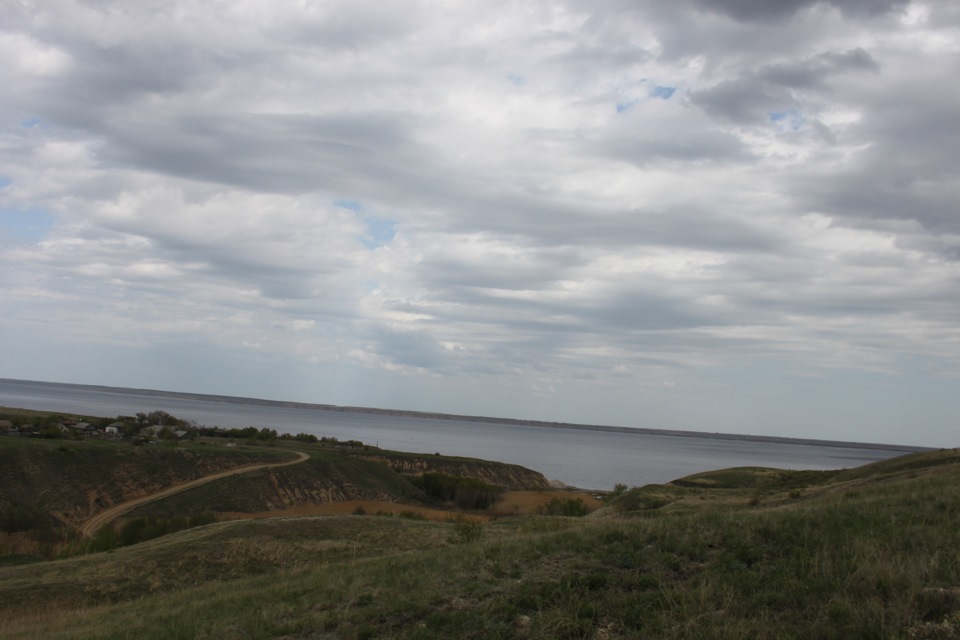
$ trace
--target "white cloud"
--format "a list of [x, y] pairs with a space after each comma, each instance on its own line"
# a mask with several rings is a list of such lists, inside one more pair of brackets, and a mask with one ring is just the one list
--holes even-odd
[[[270, 6], [259, 3], [84, 3], [61, 0], [42, 8], [9, 4], [0, 10], [0, 77], [8, 89], [0, 100], [0, 210], [17, 211], [8, 226], [33, 212], [56, 223], [32, 228], [37, 242], [0, 232], [0, 343], [49, 354], [50, 368], [6, 358], [0, 375], [88, 381], [82, 366], [63, 376], [66, 355], [100, 347], [119, 371], [136, 371], [135, 360], [157, 348], [169, 356], [142, 383], [257, 396], [259, 388], [310, 390], [308, 400], [653, 426], [870, 439], [869, 423], [843, 424], [801, 394], [760, 396], [765, 376], [788, 388], [798, 375], [843, 381], [881, 375], [912, 389], [957, 374], [958, 258], [956, 117], [960, 105], [952, 59], [960, 17], [937, 3], [783, 3], [765, 8], [738, 2], [663, 5], [563, 3], [346, 3]], [[719, 377], [785, 417], [781, 424], [740, 424], [732, 392], [723, 404], [710, 395]], [[204, 349], [251, 375], [209, 382], [209, 370], [177, 370]], [[944, 434], [957, 401], [938, 395], [942, 407], [927, 443]], [[102, 366], [99, 382], [138, 385]], [[888, 423], [889, 436], [911, 442], [912, 429]], [[705, 415], [693, 406], [712, 406], [712, 424], [693, 424]], [[375, 379], [352, 388], [343, 381]]]

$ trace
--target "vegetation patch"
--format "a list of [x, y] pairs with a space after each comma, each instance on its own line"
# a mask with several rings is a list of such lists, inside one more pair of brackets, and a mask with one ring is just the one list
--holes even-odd
[[554, 497], [550, 501], [538, 508], [537, 512], [542, 515], [555, 516], [582, 517], [589, 513], [589, 509], [581, 498], [566, 498]]
[[495, 486], [473, 478], [451, 476], [439, 473], [426, 473], [412, 481], [422, 488], [427, 495], [445, 502], [451, 502], [461, 509], [470, 510], [482, 510], [490, 508], [502, 499], [504, 491], [502, 487]]

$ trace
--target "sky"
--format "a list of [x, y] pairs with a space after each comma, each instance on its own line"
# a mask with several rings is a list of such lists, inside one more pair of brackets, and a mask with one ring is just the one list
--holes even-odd
[[854, 0], [678, 0], [674, 2], [366, 1], [22, 1], [0, 6], [0, 377], [580, 423], [936, 446], [960, 446], [960, 3]]

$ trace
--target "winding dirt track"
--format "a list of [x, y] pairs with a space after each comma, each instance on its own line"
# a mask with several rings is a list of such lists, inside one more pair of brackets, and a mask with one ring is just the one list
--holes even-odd
[[294, 460], [278, 463], [265, 463], [242, 467], [209, 475], [163, 489], [159, 491], [118, 504], [96, 514], [81, 525], [80, 530], [82, 536], [90, 537], [103, 526], [118, 517], [139, 506], [198, 486], [219, 479], [230, 476], [264, 469], [282, 467], [300, 463], [309, 459], [309, 455], [302, 452], [293, 452], [298, 455]]

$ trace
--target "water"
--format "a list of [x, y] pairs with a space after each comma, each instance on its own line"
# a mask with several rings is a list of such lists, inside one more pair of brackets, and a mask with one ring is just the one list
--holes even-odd
[[304, 433], [363, 441], [386, 449], [471, 457], [517, 464], [539, 471], [548, 478], [581, 488], [610, 489], [617, 483], [633, 486], [665, 482], [702, 471], [740, 466], [759, 466], [792, 469], [826, 469], [849, 468], [906, 453], [910, 449], [896, 450], [721, 439], [710, 437], [676, 436], [427, 419], [338, 412], [314, 409], [268, 406], [183, 397], [168, 397], [101, 389], [0, 379], [0, 405], [94, 416], [131, 415], [159, 410], [202, 424], [229, 427], [271, 427], [279, 432]]

